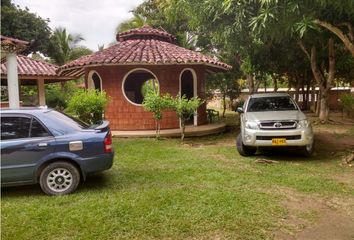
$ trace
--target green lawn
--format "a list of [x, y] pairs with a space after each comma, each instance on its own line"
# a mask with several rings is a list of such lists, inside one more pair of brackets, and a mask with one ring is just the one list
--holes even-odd
[[[293, 157], [287, 157], [283, 154], [264, 156], [279, 162], [272, 164], [260, 164], [253, 162], [257, 158], [264, 158], [263, 155], [249, 158], [241, 157], [236, 151], [234, 144], [235, 131], [221, 135], [201, 138], [189, 138], [183, 144], [177, 139], [160, 140], [148, 139], [114, 139], [116, 155], [113, 168], [101, 174], [90, 177], [87, 182], [81, 185], [76, 193], [60, 197], [49, 197], [44, 195], [38, 186], [8, 188], [2, 189], [1, 214], [1, 239], [180, 239], [272, 239], [274, 232], [281, 228], [292, 229], [282, 219], [289, 217], [289, 211], [283, 203], [289, 192], [312, 196], [321, 199], [354, 199], [354, 187], [351, 182], [338, 180], [336, 176], [347, 176], [354, 178], [353, 168], [340, 165], [340, 152], [336, 154], [318, 153], [311, 159], [304, 159], [292, 153]], [[298, 215], [304, 218], [315, 218], [316, 213], [306, 212]], [[354, 210], [351, 204], [349, 210]]]

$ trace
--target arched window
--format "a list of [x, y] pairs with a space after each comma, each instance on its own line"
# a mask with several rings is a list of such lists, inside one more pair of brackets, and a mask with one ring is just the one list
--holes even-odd
[[157, 79], [155, 75], [150, 71], [146, 69], [135, 69], [126, 74], [126, 75], [123, 80], [122, 86], [122, 90], [124, 95], [129, 102], [135, 105], [139, 105], [143, 104], [144, 96], [149, 89], [151, 89], [155, 91], [159, 91], [159, 84]]
[[102, 91], [102, 80], [100, 76], [99, 76], [97, 72], [93, 71], [91, 71], [88, 76], [88, 88], [91, 89], [95, 89], [99, 91]]
[[[197, 97], [197, 78], [196, 74], [194, 70], [190, 68], [186, 68], [181, 71], [180, 78], [180, 92], [181, 96], [185, 95], [187, 97], [186, 98], [190, 99], [194, 97]], [[186, 124], [190, 124], [197, 125], [197, 115], [195, 115], [194, 118], [193, 118], [186, 122]]]

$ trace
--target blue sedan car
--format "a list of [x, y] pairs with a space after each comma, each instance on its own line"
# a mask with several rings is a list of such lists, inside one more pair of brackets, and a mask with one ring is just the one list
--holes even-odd
[[31, 184], [39, 183], [42, 189], [46, 194], [53, 195], [61, 195], [74, 192], [81, 180], [85, 180], [87, 175], [93, 173], [103, 171], [111, 168], [113, 162], [114, 152], [112, 146], [112, 139], [108, 122], [104, 121], [96, 125], [90, 126], [78, 120], [57, 111], [45, 108], [24, 108], [16, 110], [6, 109], [1, 109], [1, 182], [2, 186], [9, 186]]

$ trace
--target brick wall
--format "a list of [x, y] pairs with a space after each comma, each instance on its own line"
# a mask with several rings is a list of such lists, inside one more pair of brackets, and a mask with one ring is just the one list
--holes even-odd
[[[85, 71], [86, 87], [88, 74], [91, 70], [95, 70], [98, 73], [102, 80], [102, 88], [107, 93], [110, 98], [110, 100], [105, 112], [105, 118], [110, 121], [111, 130], [142, 130], [155, 129], [155, 122], [151, 113], [144, 110], [142, 106], [136, 106], [128, 101], [123, 94], [122, 89], [122, 85], [123, 79], [128, 72], [136, 68], [144, 68], [151, 71], [158, 79], [161, 93], [169, 93], [174, 96], [179, 92], [179, 78], [181, 71], [186, 68], [191, 68], [195, 70], [197, 77], [197, 91], [198, 97], [204, 99], [205, 95], [205, 87], [204, 78], [205, 70], [203, 65], [186, 65], [146, 66], [100, 66], [88, 68]], [[161, 129], [178, 128], [179, 126], [179, 120], [174, 112], [167, 111], [163, 113], [163, 118], [161, 124]], [[206, 108], [206, 104], [203, 104], [198, 110], [198, 125], [207, 123]]]

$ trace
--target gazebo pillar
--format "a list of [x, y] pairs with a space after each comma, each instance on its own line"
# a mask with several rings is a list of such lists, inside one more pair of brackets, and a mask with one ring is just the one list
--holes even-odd
[[12, 52], [13, 53], [9, 53], [6, 55], [7, 69], [8, 88], [9, 106], [11, 108], [20, 108], [19, 87], [17, 64], [16, 54]]
[[46, 106], [45, 93], [45, 89], [44, 78], [38, 78], [37, 81], [38, 94], [39, 106]]

